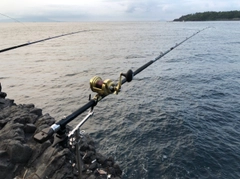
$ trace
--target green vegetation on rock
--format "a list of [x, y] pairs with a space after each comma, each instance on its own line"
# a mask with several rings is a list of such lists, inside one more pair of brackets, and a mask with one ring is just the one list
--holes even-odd
[[240, 20], [240, 11], [235, 10], [237, 11], [232, 11], [218, 12], [210, 11], [212, 12], [207, 12], [191, 14], [185, 15], [180, 17], [180, 18], [172, 20], [175, 21], [225, 21], [236, 20]]

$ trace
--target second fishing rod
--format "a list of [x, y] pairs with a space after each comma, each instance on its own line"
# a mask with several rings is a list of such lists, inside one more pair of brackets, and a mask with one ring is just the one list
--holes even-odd
[[179, 43], [172, 47], [163, 53], [162, 53], [153, 60], [151, 60], [134, 71], [130, 70], [127, 71], [127, 73], [121, 73], [118, 82], [113, 82], [112, 80], [108, 79], [104, 80], [103, 81], [101, 77], [96, 76], [91, 79], [90, 80], [90, 87], [93, 92], [97, 93], [94, 97], [94, 98], [89, 97], [89, 102], [65, 118], [54, 124], [50, 127], [44, 129], [38, 133], [34, 136], [34, 139], [39, 142], [42, 143], [50, 139], [55, 133], [59, 134], [59, 136], [64, 136], [64, 139], [60, 139], [59, 141], [65, 140], [66, 138], [66, 125], [73, 120], [78, 116], [84, 112], [89, 109], [92, 109], [89, 111], [91, 111], [85, 119], [80, 125], [83, 125], [86, 121], [93, 113], [92, 114], [93, 109], [102, 99], [111, 94], [118, 94], [120, 91], [122, 85], [127, 82], [131, 82], [134, 76], [135, 76], [147, 68], [152, 64], [157, 61], [176, 48], [188, 40], [210, 27], [208, 27], [198, 31], [190, 36], [186, 38]]

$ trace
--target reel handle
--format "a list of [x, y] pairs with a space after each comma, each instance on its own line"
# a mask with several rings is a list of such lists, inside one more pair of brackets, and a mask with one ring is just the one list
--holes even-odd
[[[113, 93], [118, 94], [121, 88], [121, 86], [124, 82], [123, 81], [131, 82], [133, 78], [134, 74], [132, 70], [128, 70], [127, 73], [121, 73], [119, 79], [118, 83], [117, 84], [112, 81], [113, 80], [108, 79], [103, 81], [101, 77], [96, 76], [91, 79], [90, 80], [90, 87], [92, 91], [97, 93], [98, 94], [94, 97], [98, 99], [101, 98], [103, 98], [108, 95]], [[122, 76], [126, 77], [125, 78], [122, 82]]]

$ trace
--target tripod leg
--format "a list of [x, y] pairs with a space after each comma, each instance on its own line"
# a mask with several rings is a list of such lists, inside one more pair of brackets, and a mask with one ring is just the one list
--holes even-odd
[[79, 128], [75, 131], [76, 143], [76, 148], [75, 146], [76, 152], [76, 157], [78, 169], [78, 179], [82, 179], [82, 172], [81, 159], [79, 150], [80, 146], [79, 144], [80, 140], [79, 131], [80, 133], [80, 128]]

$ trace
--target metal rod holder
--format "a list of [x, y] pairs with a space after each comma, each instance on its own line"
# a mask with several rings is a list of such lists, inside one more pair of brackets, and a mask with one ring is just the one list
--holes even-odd
[[80, 143], [80, 135], [79, 137], [80, 133], [80, 129], [79, 127], [76, 131], [75, 129], [75, 134], [76, 142], [75, 146], [76, 152], [76, 158], [78, 169], [78, 179], [82, 179], [82, 164], [79, 150], [80, 148], [79, 141]]

